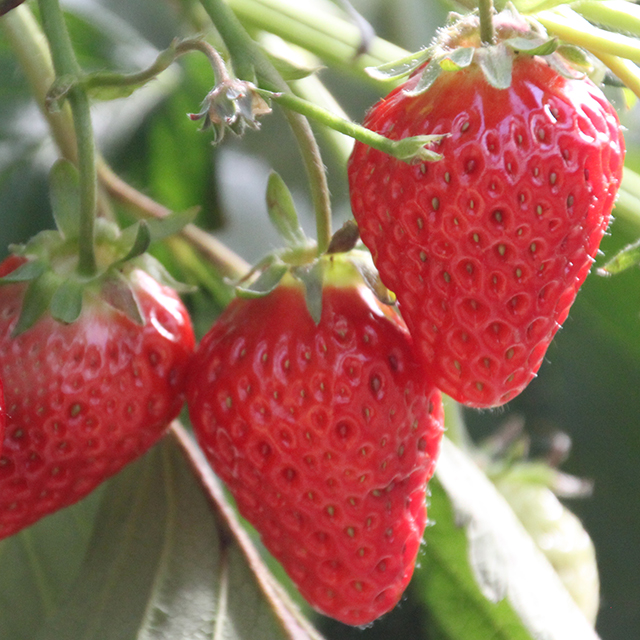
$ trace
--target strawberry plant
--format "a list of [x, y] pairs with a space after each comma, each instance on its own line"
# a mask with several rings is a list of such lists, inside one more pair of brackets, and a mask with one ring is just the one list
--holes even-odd
[[[639, 525], [632, 503], [637, 487], [638, 287], [640, 189], [636, 99], [640, 92], [640, 12], [628, 2], [519, 0], [511, 4], [461, 0], [452, 15], [440, 0], [376, 2], [265, 0], [88, 1], [0, 0], [0, 259], [0, 627], [0, 640], [64, 638], [282, 638], [567, 639], [632, 637], [639, 624], [635, 559]], [[559, 453], [560, 431], [575, 443], [570, 459]]]

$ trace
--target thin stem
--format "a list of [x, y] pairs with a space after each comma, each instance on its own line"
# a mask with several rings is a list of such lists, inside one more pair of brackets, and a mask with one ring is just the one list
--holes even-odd
[[617, 76], [619, 80], [637, 96], [640, 97], [640, 70], [636, 64], [628, 60], [608, 54], [599, 53], [595, 55]]
[[[328, 111], [312, 102], [303, 99], [291, 93], [285, 93], [272, 96], [273, 100], [292, 110], [311, 118], [339, 132], [349, 136], [376, 149], [399, 159], [414, 161], [420, 157], [424, 160], [435, 160], [439, 158], [438, 154], [427, 149], [421, 152], [422, 147], [430, 142], [436, 142], [442, 136], [418, 136], [396, 140], [390, 139], [353, 122], [332, 114]], [[406, 149], [415, 147], [414, 153], [405, 153]]]
[[55, 75], [46, 39], [28, 6], [24, 4], [10, 11], [0, 20], [0, 24], [13, 51], [16, 56], [32, 90], [35, 100], [48, 122], [53, 138], [63, 157], [72, 162], [77, 163], [77, 145], [73, 122], [69, 105], [65, 103], [59, 112], [53, 112], [44, 108], [46, 95], [54, 81]]
[[478, 9], [480, 21], [480, 35], [482, 43], [487, 45], [491, 45], [495, 44], [495, 32], [493, 22], [493, 17], [494, 11], [493, 0], [478, 0]]
[[[292, 95], [288, 86], [260, 49], [257, 44], [247, 33], [242, 25], [227, 5], [221, 0], [201, 0], [202, 5], [209, 15], [230, 53], [238, 77], [247, 80], [253, 80], [255, 70], [260, 86], [265, 89]], [[285, 109], [285, 115], [298, 144], [308, 178], [316, 221], [318, 250], [320, 254], [325, 252], [329, 244], [331, 236], [331, 207], [326, 173], [318, 145], [312, 130], [306, 118], [296, 113]]]
[[[80, 179], [80, 200], [81, 212], [78, 272], [83, 275], [90, 276], [96, 272], [96, 263], [94, 247], [94, 226], [97, 204], [97, 180], [95, 156], [95, 144], [91, 120], [89, 101], [85, 91], [79, 86], [75, 86], [69, 91], [68, 98], [72, 113], [77, 142], [77, 154]], [[78, 77], [81, 72], [71, 43], [62, 11], [58, 0], [39, 0], [43, 29], [49, 42], [53, 63], [57, 78], [65, 76]]]
[[[180, 233], [186, 240], [212, 263], [222, 276], [235, 280], [245, 275], [251, 267], [239, 256], [214, 237], [190, 223]], [[167, 208], [140, 192], [120, 178], [106, 163], [100, 162], [98, 167], [100, 180], [109, 193], [114, 199], [135, 209], [145, 217], [163, 218], [171, 214], [171, 210]]]

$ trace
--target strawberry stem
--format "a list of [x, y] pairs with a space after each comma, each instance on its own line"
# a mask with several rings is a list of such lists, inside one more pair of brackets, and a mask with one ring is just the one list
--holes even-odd
[[[97, 180], [95, 156], [95, 145], [88, 96], [81, 86], [74, 86], [69, 91], [68, 98], [71, 109], [77, 142], [77, 160], [80, 178], [80, 198], [81, 214], [78, 265], [77, 270], [81, 275], [90, 276], [96, 272], [96, 263], [94, 247], [94, 225], [97, 203]], [[42, 21], [42, 25], [50, 47], [56, 77], [60, 78], [65, 76], [78, 77], [81, 71], [74, 52], [61, 8], [58, 0], [38, 0]]]
[[[201, 0], [201, 4], [210, 17], [228, 49], [231, 55], [237, 76], [242, 79], [252, 81], [257, 74], [261, 88], [276, 92], [290, 93], [290, 88], [247, 32], [228, 6], [221, 0]], [[331, 234], [331, 207], [326, 173], [317, 142], [307, 119], [298, 113], [285, 109], [285, 116], [296, 138], [307, 173], [316, 220], [318, 253], [324, 253], [329, 245]]]
[[493, 4], [493, 0], [478, 0], [478, 9], [480, 21], [480, 35], [482, 43], [486, 45], [491, 45], [495, 44], [495, 31], [493, 21], [494, 8]]

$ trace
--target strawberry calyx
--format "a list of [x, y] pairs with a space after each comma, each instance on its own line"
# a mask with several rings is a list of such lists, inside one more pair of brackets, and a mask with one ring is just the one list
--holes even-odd
[[100, 300], [129, 317], [134, 322], [143, 326], [144, 320], [130, 273], [136, 269], [142, 269], [159, 282], [182, 292], [190, 289], [176, 281], [156, 259], [146, 252], [153, 242], [170, 235], [193, 219], [195, 211], [181, 213], [162, 220], [140, 221], [122, 230], [114, 223], [101, 218], [96, 219], [93, 238], [97, 266], [94, 273], [86, 275], [79, 271], [80, 227], [80, 207], [77, 172], [74, 166], [66, 160], [58, 160], [50, 173], [50, 198], [57, 229], [41, 231], [23, 245], [10, 245], [14, 269], [0, 277], [0, 286], [24, 282], [27, 286], [19, 319], [13, 332], [15, 336], [29, 329], [47, 312], [56, 320], [69, 325], [80, 317], [84, 305], [90, 300]]
[[512, 66], [518, 56], [536, 56], [544, 58], [549, 65], [564, 77], [579, 77], [592, 72], [596, 64], [585, 51], [572, 45], [560, 44], [557, 38], [549, 36], [543, 26], [533, 18], [521, 16], [512, 5], [493, 16], [494, 38], [492, 43], [483, 42], [481, 35], [481, 21], [477, 12], [464, 15], [451, 13], [445, 26], [439, 30], [430, 46], [399, 60], [377, 67], [365, 70], [372, 77], [382, 80], [398, 79], [411, 74], [416, 78], [416, 82], [405, 92], [409, 95], [419, 95], [428, 90], [443, 72], [456, 72], [472, 66], [478, 67], [490, 85], [499, 89], [506, 89], [511, 86]]

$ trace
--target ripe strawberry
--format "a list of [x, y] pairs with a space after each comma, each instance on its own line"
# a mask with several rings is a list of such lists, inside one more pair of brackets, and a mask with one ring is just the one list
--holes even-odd
[[[409, 165], [357, 142], [348, 169], [353, 213], [385, 285], [397, 295], [401, 311], [423, 360], [441, 390], [469, 406], [488, 407], [502, 404], [522, 391], [538, 370], [551, 339], [566, 318], [578, 290], [587, 275], [606, 227], [622, 174], [624, 144], [616, 113], [602, 93], [587, 79], [566, 77], [557, 72], [558, 60], [512, 51], [528, 33], [510, 15], [497, 20], [504, 55], [512, 62], [510, 87], [497, 88], [489, 83], [481, 67], [489, 48], [475, 49], [474, 58], [458, 71], [443, 71], [423, 93], [409, 94], [424, 79], [418, 73], [373, 107], [364, 119], [367, 127], [392, 139], [424, 134], [449, 134], [437, 148], [443, 159], [429, 164]], [[468, 23], [458, 41], [440, 43], [442, 60], [458, 58], [453, 47], [478, 48], [477, 32], [469, 35]], [[426, 71], [439, 71], [436, 60]]]
[[413, 357], [412, 342], [399, 315], [380, 303], [341, 257], [326, 258], [321, 319], [317, 327], [305, 305], [305, 293], [301, 283], [288, 275], [270, 295], [256, 299], [235, 299], [201, 342], [187, 385], [187, 401], [195, 432], [213, 468], [233, 493], [241, 513], [257, 528], [267, 549], [281, 562], [305, 598], [320, 611], [347, 624], [363, 626], [395, 606], [410, 579], [426, 521], [425, 499], [426, 483], [432, 474], [443, 427], [442, 399]]
[[[186, 310], [175, 292], [157, 282], [142, 270], [134, 270], [128, 277], [146, 323], [142, 326], [87, 292], [80, 318], [71, 324], [63, 324], [46, 315], [23, 333], [13, 337], [27, 284], [4, 284], [0, 288], [0, 373], [5, 381], [7, 416], [6, 430], [0, 457], [0, 538], [9, 536], [46, 515], [78, 501], [104, 480], [143, 453], [160, 438], [183, 404], [183, 387], [194, 344], [194, 336]], [[22, 259], [11, 257], [0, 265], [0, 276], [5, 276], [23, 263]]]

